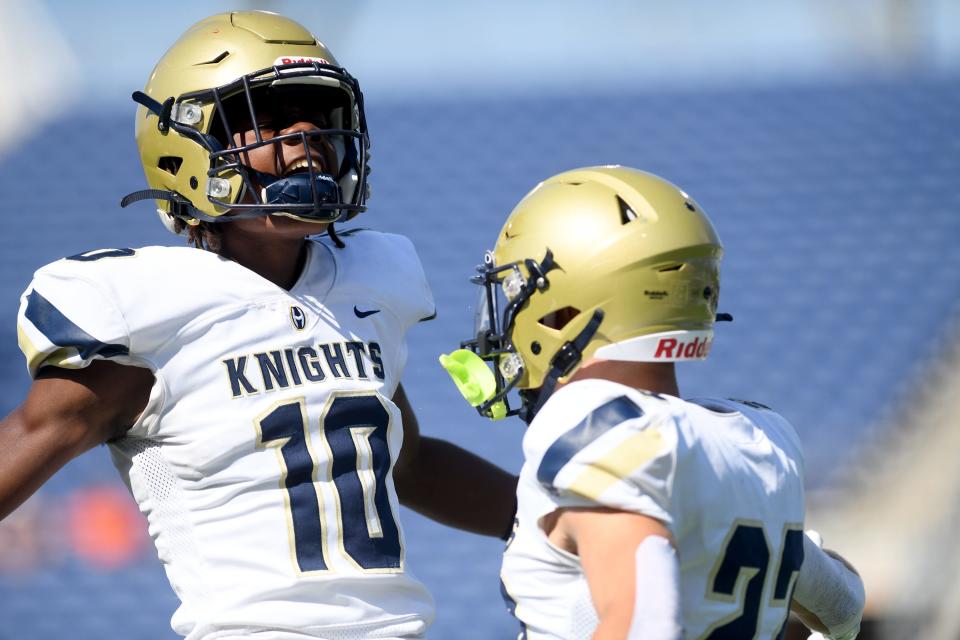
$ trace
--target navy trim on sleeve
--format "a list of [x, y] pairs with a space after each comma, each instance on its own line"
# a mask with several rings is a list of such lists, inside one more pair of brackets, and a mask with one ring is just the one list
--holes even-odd
[[100, 342], [66, 317], [51, 303], [35, 290], [29, 294], [25, 317], [54, 344], [61, 347], [69, 347], [76, 348], [83, 359], [87, 359], [94, 355], [99, 355], [105, 358], [129, 354], [129, 349], [125, 346]]
[[520, 626], [520, 634], [518, 635], [517, 640], [527, 640], [528, 638], [526, 625], [516, 616], [516, 601], [509, 593], [502, 579], [500, 581], [500, 590], [501, 596], [506, 606], [509, 615], [510, 615], [516, 619]]
[[552, 486], [556, 476], [565, 465], [581, 450], [608, 431], [624, 421], [640, 417], [645, 414], [640, 407], [626, 396], [620, 396], [600, 406], [585, 417], [577, 426], [560, 436], [546, 451], [537, 470], [537, 480], [545, 486]]

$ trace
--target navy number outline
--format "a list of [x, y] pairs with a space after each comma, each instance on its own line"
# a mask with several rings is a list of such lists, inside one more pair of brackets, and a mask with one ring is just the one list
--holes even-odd
[[[387, 476], [393, 470], [388, 441], [392, 421], [390, 413], [378, 394], [334, 393], [327, 402], [318, 422], [317, 432], [325, 458], [318, 457], [312, 436], [304, 397], [289, 399], [276, 403], [254, 420], [258, 449], [274, 448], [281, 468], [280, 486], [284, 489], [284, 499], [292, 562], [298, 575], [329, 571], [331, 567], [325, 527], [327, 510], [332, 506], [336, 513], [338, 547], [341, 555], [360, 571], [370, 573], [393, 573], [402, 571], [404, 551], [397, 522], [386, 487]], [[326, 505], [317, 482], [326, 482], [332, 489], [334, 505]], [[318, 478], [321, 469], [325, 477]]]
[[[742, 601], [737, 612], [715, 623], [700, 637], [704, 640], [748, 640], [756, 637], [761, 609], [762, 597], [768, 578], [771, 551], [762, 523], [756, 521], [738, 520], [732, 526], [723, 545], [723, 552], [718, 558], [708, 578], [706, 598], [734, 603], [738, 592], [742, 591]], [[786, 524], [781, 537], [781, 554], [775, 573], [776, 577], [768, 606], [784, 608], [783, 621], [775, 639], [782, 640], [785, 636], [792, 593], [803, 559], [803, 532], [801, 524]], [[746, 586], [738, 590], [741, 581], [746, 581]]]

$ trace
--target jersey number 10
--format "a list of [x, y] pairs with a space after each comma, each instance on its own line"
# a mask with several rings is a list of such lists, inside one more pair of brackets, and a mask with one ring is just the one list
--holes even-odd
[[338, 528], [337, 537], [341, 553], [358, 568], [365, 571], [393, 571], [401, 568], [401, 546], [399, 532], [385, 484], [391, 461], [387, 438], [390, 414], [376, 395], [334, 396], [326, 407], [319, 424], [320, 439], [327, 455], [320, 465], [311, 440], [304, 398], [290, 400], [275, 406], [256, 420], [259, 447], [279, 447], [279, 455], [293, 557], [299, 573], [329, 570], [325, 526], [325, 507], [317, 488], [318, 471], [322, 470], [331, 483]]

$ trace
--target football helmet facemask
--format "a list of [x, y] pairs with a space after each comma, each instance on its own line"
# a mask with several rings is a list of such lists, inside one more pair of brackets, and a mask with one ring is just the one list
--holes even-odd
[[[463, 342], [459, 350], [440, 359], [468, 401], [486, 416], [495, 419], [518, 414], [529, 422], [557, 384], [567, 379], [583, 361], [593, 358], [647, 362], [670, 362], [705, 358], [709, 352], [715, 320], [731, 318], [716, 312], [719, 293], [719, 264], [723, 248], [711, 223], [698, 204], [676, 186], [652, 174], [618, 165], [572, 170], [547, 179], [525, 196], [511, 213], [473, 282], [482, 286], [474, 338]], [[523, 406], [511, 410], [506, 394], [514, 388], [519, 389]]]
[[[361, 92], [357, 81], [338, 64], [330, 51], [305, 28], [288, 18], [260, 10], [218, 14], [193, 25], [166, 53], [155, 68], [143, 92], [137, 92], [136, 140], [150, 189], [127, 195], [121, 206], [143, 199], [156, 198], [161, 219], [172, 230], [173, 217], [191, 224], [276, 214], [314, 222], [331, 222], [352, 217], [366, 208], [369, 142]], [[278, 144], [303, 146], [303, 161], [284, 167], [283, 176], [257, 172], [245, 163], [249, 153], [261, 148]], [[308, 122], [317, 128], [290, 127], [297, 122]], [[280, 135], [288, 126], [295, 131]]]

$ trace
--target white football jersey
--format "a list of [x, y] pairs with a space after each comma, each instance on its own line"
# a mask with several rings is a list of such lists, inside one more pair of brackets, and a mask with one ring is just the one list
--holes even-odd
[[785, 627], [791, 593], [802, 559], [802, 529], [804, 517], [803, 463], [797, 434], [784, 418], [761, 405], [728, 400], [687, 400], [644, 392], [609, 381], [592, 379], [565, 385], [552, 396], [528, 428], [523, 443], [525, 461], [519, 481], [517, 524], [502, 561], [502, 591], [508, 606], [521, 623], [521, 639], [581, 640], [591, 637], [598, 621], [578, 557], [551, 544], [538, 523], [541, 517], [563, 507], [601, 506], [645, 514], [664, 522], [672, 534], [680, 563], [680, 600], [685, 639], [738, 640], [778, 638]]
[[406, 361], [405, 332], [411, 325], [434, 314], [433, 298], [412, 243], [400, 236], [362, 230], [347, 237], [345, 249], [334, 248], [324, 240], [310, 240], [303, 273], [290, 290], [283, 289], [242, 266], [210, 252], [189, 248], [154, 247], [94, 251], [58, 261], [40, 269], [23, 297], [18, 325], [20, 343], [33, 375], [43, 366], [82, 367], [99, 358], [152, 369], [156, 379], [147, 409], [123, 439], [109, 443], [113, 459], [149, 523], [149, 529], [170, 582], [182, 602], [170, 624], [189, 639], [251, 637], [268, 639], [318, 637], [334, 640], [421, 637], [434, 616], [431, 595], [407, 570], [392, 470], [404, 440], [400, 414], [392, 399]]

